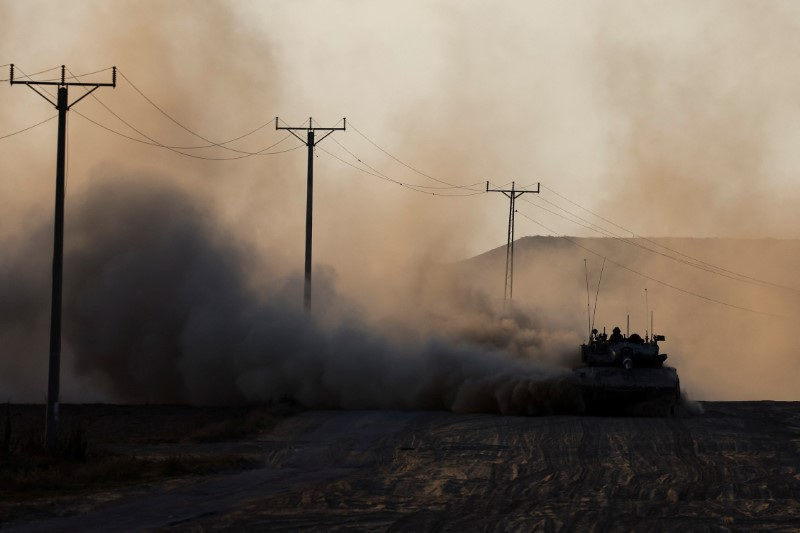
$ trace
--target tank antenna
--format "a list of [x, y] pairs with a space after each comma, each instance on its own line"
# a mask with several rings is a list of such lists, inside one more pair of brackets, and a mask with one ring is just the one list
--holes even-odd
[[655, 333], [654, 335], [654, 311], [651, 311], [650, 314], [650, 333], [652, 333], [654, 338]]
[[626, 333], [626, 337], [629, 337], [630, 333], [629, 334], [630, 324], [630, 316], [628, 313], [627, 318], [627, 324]]
[[590, 297], [588, 275], [588, 270], [587, 261], [584, 257], [585, 275], [586, 279], [587, 297], [587, 316], [589, 324], [589, 339], [591, 339], [592, 323], [590, 312]]
[[594, 329], [595, 318], [598, 300], [599, 298], [599, 291], [605, 264], [606, 262], [606, 257], [604, 256], [599, 279], [598, 280], [594, 310], [592, 316], [591, 325], [591, 329]]

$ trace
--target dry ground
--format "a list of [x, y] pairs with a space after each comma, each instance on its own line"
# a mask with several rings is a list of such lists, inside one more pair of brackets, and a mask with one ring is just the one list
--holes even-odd
[[112, 501], [134, 492], [144, 492], [167, 481], [178, 483], [201, 475], [252, 468], [260, 464], [258, 455], [244, 443], [236, 444], [273, 427], [278, 420], [292, 413], [293, 407], [286, 405], [268, 407], [206, 407], [168, 406], [62, 405], [59, 444], [55, 454], [48, 455], [43, 452], [44, 405], [0, 405], [0, 525], [83, 512], [98, 502]]
[[[201, 476], [179, 476], [147, 484], [82, 494], [64, 505], [54, 501], [51, 516], [75, 514], [61, 517], [29, 516], [4, 525], [14, 531], [134, 531], [150, 529], [203, 530], [225, 528], [237, 530], [526, 530], [626, 531], [637, 530], [740, 531], [796, 531], [800, 529], [800, 403], [758, 402], [705, 402], [703, 415], [672, 418], [613, 418], [566, 416], [529, 418], [426, 412], [357, 411], [310, 411], [283, 418], [274, 426], [251, 438], [215, 443], [144, 443], [139, 428], [119, 429], [140, 435], [139, 441], [109, 446], [118, 453], [159, 454], [240, 454], [257, 460], [250, 469]], [[141, 417], [142, 424], [156, 424], [158, 407], [106, 407], [109, 411], [130, 409]], [[195, 408], [173, 408], [184, 415], [164, 416], [175, 429], [192, 427], [178, 420], [198, 416]]]

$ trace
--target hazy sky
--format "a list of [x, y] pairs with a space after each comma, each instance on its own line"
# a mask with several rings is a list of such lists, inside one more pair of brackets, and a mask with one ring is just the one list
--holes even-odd
[[[162, 183], [190, 194], [211, 226], [268, 264], [273, 275], [296, 275], [302, 270], [307, 151], [297, 140], [273, 128], [276, 115], [288, 125], [302, 125], [311, 115], [319, 126], [349, 125], [320, 143], [315, 158], [314, 262], [328, 267], [344, 294], [364, 294], [392, 279], [412, 279], [425, 261], [454, 261], [505, 244], [508, 202], [501, 194], [480, 194], [487, 179], [494, 185], [543, 183], [541, 195], [526, 194], [518, 210], [563, 235], [597, 236], [593, 232], [541, 209], [570, 211], [627, 236], [623, 231], [579, 210], [569, 199], [642, 236], [800, 238], [798, 167], [800, 138], [800, 4], [792, 1], [555, 1], [551, 2], [407, 1], [255, 1], [135, 0], [57, 2], [0, 0], [0, 73], [2, 80], [15, 62], [18, 77], [64, 64], [76, 75], [118, 66], [118, 87], [100, 89], [70, 111], [68, 134], [67, 247], [71, 228], [113, 225], [114, 210], [100, 209], [97, 194], [129, 194], [131, 183]], [[38, 237], [30, 233], [52, 223], [57, 121], [53, 120], [24, 133], [0, 140], [0, 242], [9, 248]], [[25, 86], [0, 84], [0, 138], [56, 115], [54, 108]], [[517, 236], [549, 233], [521, 216], [517, 218]], [[236, 138], [265, 126], [225, 149], [194, 147]], [[276, 154], [241, 157], [279, 142]], [[71, 207], [93, 205], [98, 212], [77, 216]], [[107, 83], [109, 70], [85, 78]], [[146, 143], [173, 145], [190, 157]], [[784, 278], [789, 265], [776, 265], [777, 277]], [[82, 95], [80, 88], [70, 89], [70, 102]], [[131, 141], [88, 121], [142, 141]], [[442, 190], [443, 182], [469, 187]], [[35, 78], [55, 77], [55, 69]]]
[[[457, 184], [539, 182], [643, 235], [798, 237], [796, 146], [800, 140], [800, 71], [795, 67], [800, 47], [800, 9], [795, 2], [401, 2], [346, 1], [260, 2], [132, 1], [18, 2], [0, 1], [0, 64], [14, 62], [28, 74], [64, 63], [77, 75], [114, 65], [174, 119], [217, 142], [238, 136], [277, 116], [295, 126], [312, 116], [322, 125], [334, 125], [342, 117], [401, 160], [432, 176]], [[292, 256], [302, 251], [305, 152], [299, 151], [226, 162], [200, 161], [119, 138], [72, 114], [70, 128], [70, 193], [77, 193], [93, 180], [112, 179], [115, 171], [155, 172], [210, 193], [225, 217]], [[316, 162], [319, 253], [391, 232], [426, 233], [420, 239], [404, 238], [417, 252], [464, 256], [504, 243], [507, 210], [504, 198], [498, 194], [461, 198], [432, 198], [358, 172], [320, 151]], [[0, 142], [4, 171], [0, 189], [0, 220], [5, 234], [33, 210], [45, 209], [51, 200], [56, 121]], [[161, 143], [186, 146], [205, 143], [172, 124], [121, 79], [118, 88], [98, 90], [97, 96], [120, 116]], [[434, 186], [439, 185], [391, 160], [351, 129], [319, 145], [357, 165], [334, 138], [365, 162], [395, 180]], [[55, 112], [28, 88], [4, 86], [0, 106], [1, 135], [33, 124]], [[74, 109], [111, 128], [139, 137], [89, 98]], [[565, 234], [587, 234], [587, 230], [525, 204], [525, 211]], [[270, 126], [232, 147], [257, 150], [283, 138]], [[543, 230], [520, 221], [518, 236]], [[214, 157], [236, 156], [230, 151], [193, 152]], [[542, 198], [562, 202], [548, 191]], [[107, 82], [108, 71], [94, 78]]]

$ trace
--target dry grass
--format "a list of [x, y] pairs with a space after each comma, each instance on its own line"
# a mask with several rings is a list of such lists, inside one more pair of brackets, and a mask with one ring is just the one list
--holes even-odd
[[[44, 406], [6, 405], [0, 412], [0, 501], [21, 503], [47, 497], [105, 490], [170, 478], [201, 475], [229, 470], [248, 468], [257, 464], [252, 458], [237, 453], [193, 453], [162, 451], [153, 455], [149, 450], [160, 445], [233, 441], [244, 441], [273, 427], [281, 419], [297, 411], [287, 406], [253, 407], [125, 406], [101, 405], [62, 405], [61, 433], [56, 452], [48, 455], [42, 449]], [[128, 453], [113, 452], [108, 449], [120, 444], [130, 448]]]
[[23, 501], [45, 496], [50, 496], [83, 491], [103, 490], [166, 478], [200, 475], [228, 470], [247, 468], [255, 465], [255, 460], [233, 454], [195, 456], [191, 455], [171, 455], [160, 458], [148, 458], [100, 453], [88, 455], [83, 461], [73, 461], [51, 456], [16, 454], [0, 459], [0, 500], [11, 501]]
[[[247, 438], [268, 429], [282, 418], [293, 415], [297, 410], [294, 406], [282, 404], [267, 406], [202, 406], [166, 405], [62, 404], [60, 414], [61, 435], [67, 434], [75, 428], [81, 428], [87, 441], [94, 447], [109, 444], [142, 445], [163, 443], [220, 441]], [[43, 435], [45, 414], [44, 406], [25, 404], [7, 405], [0, 411], [0, 446], [7, 439], [9, 449], [28, 441], [41, 441]], [[11, 427], [10, 432], [2, 430], [4, 423]]]
[[276, 418], [273, 414], [262, 411], [254, 411], [241, 418], [226, 420], [214, 423], [201, 427], [185, 436], [182, 440], [188, 442], [216, 442], [232, 440], [239, 440], [248, 438], [272, 428], [276, 422]]

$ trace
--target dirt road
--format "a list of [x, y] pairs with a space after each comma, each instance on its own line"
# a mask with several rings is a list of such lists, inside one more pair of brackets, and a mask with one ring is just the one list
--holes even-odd
[[263, 468], [203, 479], [189, 485], [165, 486], [110, 505], [96, 507], [83, 515], [15, 525], [10, 531], [130, 531], [166, 528], [189, 529], [302, 530], [306, 529], [489, 530], [575, 530], [579, 531], [682, 530], [700, 531], [745, 530], [798, 531], [800, 523], [800, 403], [748, 402], [734, 403], [706, 402], [704, 415], [669, 419], [647, 418], [553, 417], [528, 418], [425, 412], [347, 411], [307, 412], [286, 420], [248, 446], [263, 458]]

